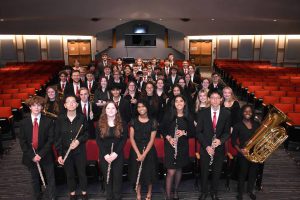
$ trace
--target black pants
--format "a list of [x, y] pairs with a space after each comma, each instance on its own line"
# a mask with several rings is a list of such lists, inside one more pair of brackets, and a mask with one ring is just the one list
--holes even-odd
[[[54, 199], [55, 197], [55, 184], [54, 167], [53, 163], [48, 163], [46, 164], [40, 165], [46, 176], [45, 177], [44, 176], [45, 182], [47, 178], [47, 182], [46, 184], [47, 190], [46, 190], [49, 196], [49, 199]], [[41, 183], [42, 183], [38, 169], [36, 163], [32, 163], [32, 166], [28, 168], [31, 174], [32, 179], [32, 183], [34, 194], [35, 199], [37, 199], [40, 197], [41, 193]]]
[[65, 172], [67, 177], [67, 182], [69, 190], [69, 192], [72, 192], [76, 190], [76, 186], [75, 171], [75, 167], [76, 169], [79, 180], [79, 184], [81, 191], [87, 191], [87, 186], [86, 167], [86, 158], [85, 153], [80, 153], [74, 154], [71, 152], [65, 162], [64, 167]]
[[239, 157], [238, 155], [239, 174], [238, 177], [238, 192], [239, 194], [243, 194], [245, 185], [245, 181], [248, 174], [247, 192], [253, 192], [253, 190], [255, 182], [257, 175], [258, 164], [248, 161], [245, 157], [240, 155]]
[[102, 173], [104, 176], [104, 180], [106, 187], [106, 198], [110, 200], [119, 200], [121, 199], [122, 187], [122, 182], [123, 164], [123, 160], [124, 160], [123, 156], [119, 156], [112, 162], [111, 166], [111, 170], [110, 173], [109, 182], [108, 184], [106, 183], [107, 179], [107, 174], [108, 164], [105, 159], [101, 159], [100, 164], [102, 172]]
[[[211, 167], [212, 169], [212, 179], [211, 190], [211, 194], [217, 194], [218, 188], [219, 179], [221, 174], [223, 162], [224, 162], [224, 151], [222, 150], [215, 152], [214, 159]], [[200, 167], [201, 169], [201, 182], [202, 192], [203, 194], [207, 194], [208, 192], [208, 185], [209, 167], [210, 169], [209, 163], [211, 159], [206, 150], [201, 149]]]

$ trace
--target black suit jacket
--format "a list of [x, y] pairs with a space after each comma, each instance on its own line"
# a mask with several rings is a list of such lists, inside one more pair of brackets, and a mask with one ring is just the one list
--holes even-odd
[[194, 73], [193, 81], [192, 82], [197, 84], [200, 85], [201, 85], [201, 77], [199, 75], [195, 74]]
[[[197, 118], [196, 136], [199, 141], [201, 145], [201, 150], [206, 152], [206, 148], [207, 146], [211, 146], [212, 142], [213, 135], [214, 135], [212, 122], [211, 111], [211, 107], [209, 107], [199, 112]], [[216, 152], [223, 150], [224, 150], [224, 144], [226, 140], [230, 137], [230, 124], [231, 126], [230, 117], [230, 112], [224, 108], [220, 108], [220, 111], [216, 127], [216, 136], [218, 140], [219, 138], [221, 142], [220, 146], [216, 148]]]
[[[98, 84], [94, 79], [93, 84], [91, 89], [91, 93], [94, 94], [96, 89], [98, 88]], [[88, 81], [86, 81], [85, 84], [88, 89]]]
[[172, 81], [172, 76], [171, 75], [169, 76], [168, 77], [166, 81], [166, 84], [170, 87], [172, 88], [177, 82], [178, 84], [179, 77], [180, 76], [176, 75], [174, 83]]
[[224, 85], [220, 83], [218, 83], [216, 88], [215, 89], [213, 83], [210, 83], [209, 87], [208, 88], [210, 91], [215, 90], [217, 90], [222, 93], [222, 91], [224, 87]]
[[[40, 164], [47, 164], [53, 162], [52, 149], [52, 145], [54, 141], [54, 132], [52, 120], [48, 118], [45, 116], [41, 115], [40, 122], [39, 121], [38, 143], [38, 149], [37, 147], [36, 152], [41, 158]], [[34, 152], [32, 148], [32, 141], [33, 125], [32, 121], [31, 116], [24, 118], [21, 122], [20, 129], [19, 140], [22, 151], [23, 152], [22, 163], [28, 167], [33, 166], [31, 165], [35, 163], [32, 160], [35, 156]]]
[[132, 116], [130, 103], [129, 101], [122, 97], [120, 100], [118, 107], [118, 109], [122, 119], [122, 121], [126, 122], [127, 125], [131, 119]]
[[[67, 85], [64, 91], [64, 96], [68, 96], [71, 95], [76, 96], [76, 94], [74, 92], [74, 87], [72, 81], [71, 83]], [[80, 81], [80, 85], [79, 89], [82, 87], [87, 87], [85, 83], [81, 83]]]

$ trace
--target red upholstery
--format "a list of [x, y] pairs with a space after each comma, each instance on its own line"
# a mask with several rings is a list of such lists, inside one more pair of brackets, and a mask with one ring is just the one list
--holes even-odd
[[19, 91], [19, 89], [3, 89], [3, 93], [6, 94], [12, 94], [20, 92]]
[[154, 144], [156, 149], [158, 158], [163, 160], [164, 158], [164, 139], [162, 138], [155, 138]]
[[296, 97], [281, 97], [280, 99], [280, 103], [294, 104], [298, 101], [296, 101]]
[[129, 159], [130, 150], [131, 146], [130, 139], [127, 139], [127, 140], [124, 147], [123, 151], [124, 155], [124, 159], [127, 160]]
[[13, 94], [0, 94], [0, 99], [11, 99], [12, 95]]
[[193, 138], [189, 138], [189, 157], [195, 157], [195, 139]]
[[294, 104], [294, 112], [299, 113], [300, 113], [300, 104]]
[[290, 119], [292, 120], [292, 124], [295, 125], [300, 125], [300, 113], [289, 113], [287, 114]]
[[285, 113], [293, 112], [294, 106], [293, 104], [287, 104], [277, 103], [273, 105], [276, 107], [280, 110]]
[[13, 116], [11, 111], [11, 107], [0, 107], [0, 118], [12, 118]]
[[86, 143], [86, 157], [87, 161], [98, 161], [99, 159], [99, 151], [98, 146], [95, 140], [88, 140]]
[[264, 96], [263, 99], [264, 104], [270, 104], [279, 103], [279, 97], [273, 96]]
[[14, 93], [16, 94], [12, 94], [12, 98], [21, 99], [23, 101], [28, 99], [29, 98], [29, 94], [27, 93]]
[[286, 95], [286, 91], [270, 91], [270, 95], [272, 96], [281, 97]]
[[288, 97], [300, 97], [300, 91], [288, 91], [287, 94]]
[[264, 88], [263, 86], [264, 90], [274, 91], [278, 90], [278, 86], [264, 86]]
[[20, 92], [23, 93], [28, 93], [30, 95], [34, 95], [36, 91], [35, 92], [35, 88], [23, 88], [25, 89], [20, 89]]
[[268, 96], [270, 94], [269, 90], [259, 90], [254, 92], [255, 97], [259, 98], [263, 98], [264, 96]]
[[22, 108], [21, 99], [6, 99], [3, 101], [3, 105], [8, 107], [17, 108], [15, 109], [20, 109]]

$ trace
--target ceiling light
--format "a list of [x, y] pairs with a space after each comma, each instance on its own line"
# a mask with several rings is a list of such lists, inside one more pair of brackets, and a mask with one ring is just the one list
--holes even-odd
[[211, 21], [215, 21], [214, 17], [213, 19], [212, 17]]
[[2, 18], [0, 20], [2, 22], [6, 21]]
[[273, 22], [277, 22], [277, 19], [273, 19]]
[[162, 21], [164, 19], [161, 18], [158, 20]]
[[118, 20], [122, 21], [124, 19], [121, 18]]

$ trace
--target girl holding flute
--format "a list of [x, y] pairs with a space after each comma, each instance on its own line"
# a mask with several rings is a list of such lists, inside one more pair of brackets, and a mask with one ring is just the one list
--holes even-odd
[[104, 107], [99, 120], [99, 124], [96, 130], [97, 143], [100, 151], [99, 157], [101, 170], [104, 176], [105, 183], [106, 187], [106, 198], [112, 200], [117, 200], [121, 199], [122, 181], [122, 171], [124, 158], [123, 155], [123, 148], [125, 144], [127, 137], [128, 133], [127, 124], [122, 121], [119, 113], [114, 102], [108, 101]]
[[141, 99], [137, 101], [137, 110], [138, 114], [137, 118], [131, 120], [130, 125], [130, 139], [131, 145], [129, 161], [129, 178], [132, 183], [136, 185], [137, 199], [141, 200], [141, 186], [142, 184], [147, 186], [147, 193], [146, 200], [151, 200], [152, 190], [152, 184], [156, 181], [157, 177], [157, 153], [154, 145], [155, 135], [156, 137], [157, 124], [156, 120], [149, 118], [148, 114], [149, 106], [148, 101]]

